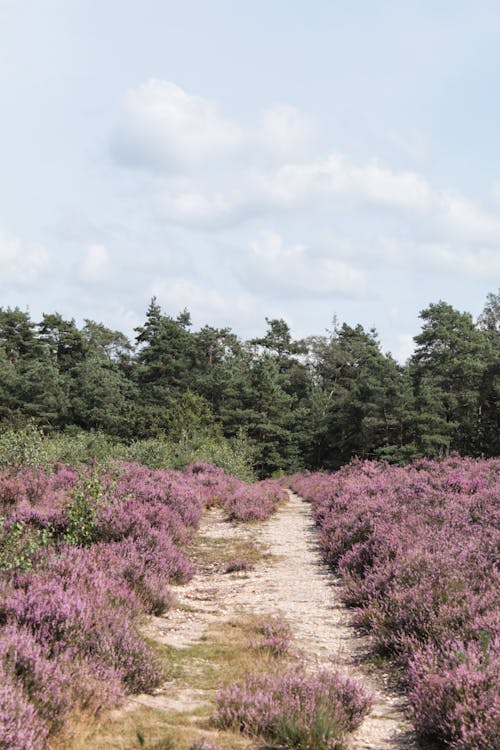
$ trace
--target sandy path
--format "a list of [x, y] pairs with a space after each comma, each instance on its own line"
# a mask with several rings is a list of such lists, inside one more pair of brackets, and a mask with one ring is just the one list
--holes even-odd
[[[252, 572], [236, 577], [222, 574], [216, 567], [200, 572], [188, 585], [176, 588], [178, 605], [161, 617], [151, 618], [147, 633], [157, 640], [179, 648], [198, 641], [208, 624], [246, 613], [281, 612], [291, 626], [295, 645], [306, 661], [319, 667], [335, 667], [357, 678], [375, 694], [375, 707], [351, 740], [353, 750], [392, 750], [417, 747], [408, 721], [405, 717], [403, 698], [389, 688], [389, 676], [371, 671], [362, 662], [370, 647], [367, 638], [361, 637], [349, 626], [349, 612], [340, 600], [341, 583], [322, 563], [308, 504], [290, 492], [290, 500], [269, 521], [256, 525], [229, 525], [218, 510], [207, 511], [200, 531], [201, 537], [210, 540], [257, 540], [267, 545], [275, 557], [261, 560]], [[136, 701], [152, 706], [181, 709], [188, 696], [172, 694], [171, 687], [151, 696], [139, 696]], [[189, 703], [203, 702], [203, 695], [194, 695], [190, 692]]]

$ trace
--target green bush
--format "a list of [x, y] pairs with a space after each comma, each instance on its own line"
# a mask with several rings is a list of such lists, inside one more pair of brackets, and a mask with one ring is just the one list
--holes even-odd
[[254, 453], [250, 442], [243, 433], [232, 439], [225, 438], [217, 428], [205, 429], [194, 432], [184, 432], [177, 440], [167, 436], [137, 440], [129, 444], [119, 442], [102, 432], [68, 431], [45, 436], [33, 423], [17, 431], [11, 428], [0, 434], [0, 466], [27, 466], [48, 468], [56, 462], [74, 466], [88, 463], [92, 461], [102, 464], [112, 459], [135, 461], [151, 468], [163, 468], [182, 469], [198, 461], [211, 463], [242, 479], [249, 480], [254, 479], [253, 466]]
[[65, 509], [67, 522], [64, 538], [68, 543], [79, 546], [86, 546], [92, 543], [94, 539], [97, 512], [103, 498], [103, 490], [96, 476], [84, 478], [72, 493], [72, 499]]
[[192, 464], [199, 461], [213, 464], [222, 468], [228, 473], [239, 477], [248, 480], [253, 478], [253, 453], [249, 442], [243, 434], [233, 439], [228, 439], [213, 431], [203, 431], [196, 433], [185, 433], [176, 441], [166, 438], [153, 438], [137, 441], [128, 446], [119, 446], [114, 453], [120, 458], [131, 461], [136, 461], [151, 468], [166, 468], [183, 469]]
[[33, 565], [33, 559], [39, 549], [49, 544], [52, 538], [51, 532], [47, 529], [34, 529], [22, 521], [18, 520], [6, 525], [4, 518], [0, 516], [0, 570], [11, 570], [16, 569], [22, 571], [29, 570]]
[[47, 448], [47, 441], [42, 432], [37, 428], [35, 424], [31, 423], [20, 429], [9, 428], [0, 434], [0, 466], [21, 466], [42, 467], [47, 466], [50, 462], [50, 457]]
[[118, 457], [120, 452], [120, 445], [104, 433], [96, 431], [89, 432], [78, 431], [74, 433], [56, 433], [46, 438], [47, 452], [52, 462], [56, 461], [70, 465], [84, 464], [93, 461], [104, 462], [114, 457]]

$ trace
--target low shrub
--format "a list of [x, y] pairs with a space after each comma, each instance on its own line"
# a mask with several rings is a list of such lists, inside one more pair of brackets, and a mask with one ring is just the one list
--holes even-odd
[[371, 700], [360, 686], [336, 673], [322, 672], [316, 675], [309, 675], [301, 667], [278, 675], [263, 674], [248, 677], [242, 682], [233, 684], [219, 690], [215, 712], [212, 718], [213, 724], [219, 728], [237, 730], [251, 736], [260, 735], [267, 741], [299, 750], [340, 750], [347, 734], [357, 727], [370, 708]]
[[292, 640], [292, 633], [289, 625], [284, 619], [278, 616], [271, 616], [264, 619], [259, 620], [255, 627], [255, 636], [253, 640], [253, 644], [255, 648], [266, 650], [274, 656], [282, 656], [288, 653], [289, 647]]
[[500, 674], [500, 623], [498, 616], [499, 571], [497, 565], [500, 540], [500, 460], [480, 460], [452, 457], [442, 461], [421, 460], [403, 468], [375, 462], [355, 462], [332, 475], [321, 473], [291, 478], [291, 488], [311, 501], [325, 559], [343, 575], [346, 604], [355, 607], [354, 622], [372, 633], [377, 649], [395, 656], [406, 669], [409, 694], [412, 702], [417, 732], [455, 750], [485, 750], [496, 746], [500, 732], [500, 710], [497, 687]]
[[410, 698], [412, 703], [417, 734], [425, 740], [443, 741], [454, 750], [491, 750], [500, 736], [500, 696], [498, 690], [500, 682], [499, 660], [494, 658], [498, 651], [498, 644], [489, 643], [485, 638], [482, 644], [471, 642], [467, 644], [459, 641], [450, 642], [440, 648], [430, 645], [416, 650], [410, 659]]
[[0, 750], [44, 750], [48, 734], [48, 727], [39, 715], [37, 710], [26, 694], [20, 681], [0, 664]]
[[[58, 465], [52, 469], [27, 467], [0, 471], [0, 495], [3, 499], [4, 515], [0, 517], [0, 617], [0, 673], [6, 675], [4, 692], [6, 737], [5, 744], [0, 733], [0, 747], [28, 750], [46, 746], [47, 738], [59, 729], [70, 713], [78, 709], [93, 713], [106, 706], [116, 705], [126, 693], [151, 691], [163, 677], [160, 664], [136, 628], [143, 612], [159, 614], [171, 603], [171, 583], [187, 581], [195, 571], [183, 548], [195, 531], [201, 515], [202, 500], [193, 479], [173, 471], [156, 471], [132, 464], [109, 463], [104, 466], [81, 467], [77, 472]], [[24, 716], [33, 716], [31, 735], [23, 726]]]
[[242, 481], [233, 476], [226, 474], [224, 470], [211, 465], [198, 462], [187, 468], [186, 473], [194, 478], [207, 507], [220, 506], [226, 511], [230, 520], [246, 522], [253, 521], [262, 521], [268, 519], [287, 498], [287, 494], [279, 482], [274, 480], [266, 480], [250, 483]]

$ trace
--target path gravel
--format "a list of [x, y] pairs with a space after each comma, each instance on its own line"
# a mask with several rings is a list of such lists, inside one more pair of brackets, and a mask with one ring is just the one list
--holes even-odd
[[[369, 652], [369, 639], [359, 635], [349, 624], [349, 611], [341, 602], [341, 581], [322, 563], [309, 505], [291, 492], [289, 500], [271, 519], [261, 524], [243, 525], [229, 524], [217, 509], [206, 512], [200, 531], [201, 539], [214, 540], [256, 540], [266, 545], [274, 556], [260, 560], [253, 571], [239, 576], [224, 575], [217, 567], [200, 572], [187, 585], [176, 588], [178, 605], [161, 617], [150, 618], [147, 634], [161, 642], [181, 648], [199, 640], [208, 625], [247, 613], [282, 613], [291, 626], [294, 637], [294, 647], [300, 651], [305, 661], [318, 667], [334, 667], [360, 680], [375, 696], [374, 708], [353, 737], [351, 743], [352, 750], [416, 750], [417, 745], [405, 712], [404, 698], [390, 686], [390, 676], [370, 667], [366, 657]], [[173, 694], [171, 688], [152, 696], [140, 696], [137, 701], [153, 706], [180, 709], [187, 696]], [[189, 695], [189, 702], [203, 702], [203, 695]]]

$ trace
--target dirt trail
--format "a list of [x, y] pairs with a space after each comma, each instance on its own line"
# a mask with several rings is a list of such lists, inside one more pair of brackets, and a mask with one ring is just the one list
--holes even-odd
[[[335, 667], [360, 680], [375, 696], [374, 708], [353, 737], [351, 743], [352, 750], [411, 750], [418, 748], [405, 715], [403, 698], [390, 688], [388, 675], [372, 669], [363, 663], [369, 648], [369, 639], [359, 636], [349, 624], [349, 612], [340, 600], [341, 583], [322, 562], [308, 504], [290, 492], [290, 500], [269, 520], [261, 524], [243, 525], [228, 524], [218, 510], [207, 511], [200, 532], [200, 539], [208, 544], [243, 542], [255, 540], [266, 545], [274, 556], [260, 560], [253, 571], [236, 576], [223, 575], [219, 566], [214, 565], [196, 575], [190, 583], [176, 589], [178, 604], [163, 616], [151, 618], [147, 634], [161, 642], [181, 649], [199, 640], [208, 625], [247, 613], [282, 613], [291, 626], [294, 637], [294, 647], [300, 651], [304, 660], [319, 667]], [[135, 701], [144, 705], [180, 710], [206, 702], [206, 696], [192, 691], [187, 695], [172, 691], [171, 686], [152, 696], [139, 696]]]

